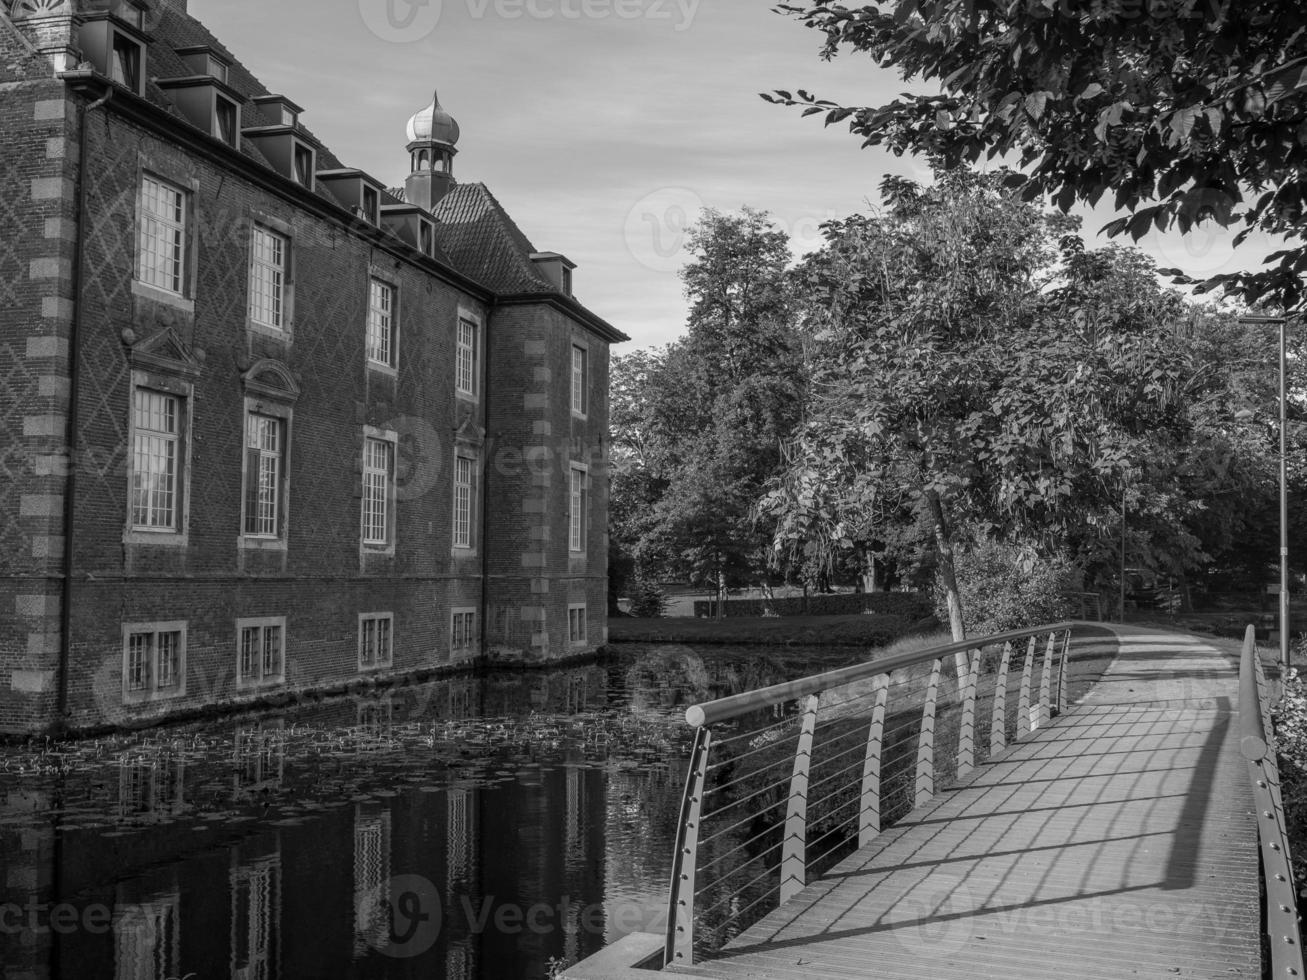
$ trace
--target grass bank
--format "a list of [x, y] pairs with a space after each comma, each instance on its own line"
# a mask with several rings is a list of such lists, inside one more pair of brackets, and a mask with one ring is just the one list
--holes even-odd
[[795, 616], [763, 618], [734, 617], [721, 620], [690, 618], [615, 618], [608, 621], [610, 644], [652, 642], [778, 646], [821, 645], [857, 646], [883, 646], [915, 630], [919, 624], [926, 629], [933, 628], [933, 620], [920, 624], [904, 616], [859, 614], [830, 616]]

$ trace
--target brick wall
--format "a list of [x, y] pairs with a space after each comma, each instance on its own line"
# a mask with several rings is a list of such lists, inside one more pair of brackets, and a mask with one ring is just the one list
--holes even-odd
[[0, 242], [0, 581], [0, 691], [0, 730], [11, 729], [30, 718], [43, 725], [52, 719], [59, 640], [64, 498], [67, 471], [66, 436], [70, 367], [68, 351], [73, 283], [75, 214], [76, 110], [49, 67], [7, 21], [0, 24], [0, 155]]
[[[490, 328], [492, 376], [489, 439], [492, 448], [487, 503], [492, 528], [487, 567], [493, 599], [487, 616], [490, 655], [499, 659], [547, 660], [593, 651], [605, 642], [607, 567], [606, 519], [608, 494], [606, 463], [608, 344], [557, 309], [540, 304], [498, 307]], [[570, 475], [573, 462], [587, 466], [589, 474], [588, 538], [584, 553], [571, 553], [569, 537]], [[588, 350], [590, 394], [586, 417], [578, 417], [571, 410], [572, 349], [575, 344]], [[584, 644], [570, 643], [568, 608], [581, 602], [587, 605], [587, 638]]]

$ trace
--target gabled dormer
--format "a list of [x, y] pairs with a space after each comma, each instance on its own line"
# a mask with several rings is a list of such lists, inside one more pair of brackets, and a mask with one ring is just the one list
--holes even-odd
[[299, 128], [299, 115], [303, 109], [283, 96], [269, 95], [254, 98], [253, 102], [263, 117], [259, 124], [245, 127], [243, 133], [278, 172], [310, 190], [315, 188], [318, 143]]
[[144, 84], [148, 73], [147, 54], [152, 38], [145, 30], [145, 13], [148, 9], [148, 0], [111, 0], [103, 9], [83, 12], [77, 39], [84, 57], [100, 73], [137, 95], [144, 95]]
[[202, 46], [178, 49], [177, 53], [194, 74], [178, 78], [158, 80], [159, 86], [167, 92], [179, 110], [194, 125], [231, 146], [238, 146], [241, 132], [241, 115], [242, 95], [228, 84], [230, 61], [212, 48]]
[[409, 204], [383, 205], [381, 209], [382, 226], [412, 247], [431, 257], [435, 257], [435, 223], [430, 214], [419, 207]]
[[537, 269], [565, 295], [571, 297], [573, 293], [573, 271], [577, 266], [565, 256], [552, 252], [531, 253], [530, 258]]
[[380, 203], [384, 185], [361, 170], [353, 169], [318, 171], [316, 176], [320, 185], [329, 191], [334, 198], [357, 217], [375, 226], [381, 226]]

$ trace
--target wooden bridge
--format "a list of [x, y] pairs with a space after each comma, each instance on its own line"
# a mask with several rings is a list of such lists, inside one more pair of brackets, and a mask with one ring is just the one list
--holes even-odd
[[666, 936], [633, 935], [566, 972], [574, 980], [639, 980], [659, 968], [678, 975], [720, 978], [1102, 978], [1259, 978], [1303, 976], [1302, 957], [1273, 748], [1268, 752], [1269, 698], [1250, 633], [1241, 653], [1186, 635], [1097, 624], [1061, 624], [905, 655], [703, 705], [687, 713], [698, 734], [683, 810]]

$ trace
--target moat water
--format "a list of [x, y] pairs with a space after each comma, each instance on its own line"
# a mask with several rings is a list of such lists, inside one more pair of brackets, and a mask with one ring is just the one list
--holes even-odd
[[690, 739], [683, 710], [691, 704], [864, 659], [868, 654], [850, 649], [762, 648], [633, 644], [593, 665], [527, 673], [485, 673], [267, 714], [101, 739], [0, 749], [0, 976], [88, 980], [387, 978], [538, 980], [633, 931], [663, 932], [669, 867]]

